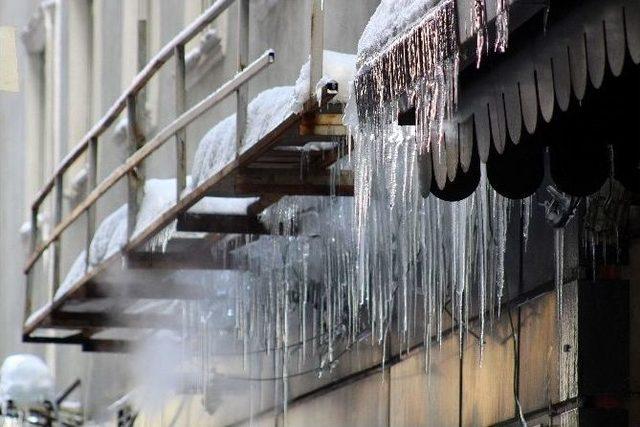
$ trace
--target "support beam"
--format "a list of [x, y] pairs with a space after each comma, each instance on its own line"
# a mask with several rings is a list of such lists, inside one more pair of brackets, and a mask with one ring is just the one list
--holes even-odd
[[82, 313], [59, 312], [52, 314], [49, 325], [44, 325], [41, 327], [55, 327], [61, 329], [84, 329], [107, 328], [154, 329], [159, 328], [170, 329], [178, 327], [177, 323], [174, 316], [150, 313], [140, 314], [108, 313]]
[[91, 282], [86, 285], [86, 291], [85, 295], [87, 299], [95, 299], [102, 298], [130, 300], [140, 299], [163, 300], [196, 300], [211, 299], [215, 293], [213, 289], [213, 283], [209, 283], [210, 287], [199, 283], [177, 283], [172, 281], [165, 283], [158, 281], [133, 280], [117, 284], [109, 283], [99, 283]]
[[134, 344], [132, 341], [124, 340], [96, 339], [88, 338], [82, 334], [76, 334], [66, 337], [23, 336], [23, 343], [54, 344], [81, 345], [83, 350], [89, 352], [123, 353], [130, 352], [133, 348]]
[[330, 170], [321, 171], [301, 177], [299, 171], [285, 170], [276, 170], [246, 170], [236, 176], [232, 192], [227, 188], [213, 188], [207, 195], [217, 197], [237, 197], [271, 195], [290, 196], [294, 195], [317, 196], [329, 196], [334, 194], [340, 196], [353, 196], [353, 174], [349, 171], [341, 171], [333, 183]]
[[82, 344], [82, 352], [99, 353], [129, 353], [133, 351], [135, 343], [129, 340], [120, 340], [98, 339], [90, 339], [83, 343]]
[[260, 222], [256, 216], [240, 215], [201, 214], [193, 214], [187, 213], [182, 215], [178, 218], [177, 231], [194, 232], [218, 233], [225, 234], [269, 234], [264, 225]]
[[210, 252], [204, 253], [182, 252], [134, 252], [127, 255], [127, 268], [132, 269], [178, 270], [225, 270], [232, 269], [229, 263], [225, 263], [220, 260], [215, 259]]

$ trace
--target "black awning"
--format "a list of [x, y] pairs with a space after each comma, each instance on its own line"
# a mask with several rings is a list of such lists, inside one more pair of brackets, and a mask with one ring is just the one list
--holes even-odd
[[[576, 195], [584, 195], [597, 190], [609, 175], [611, 159], [615, 159], [616, 176], [628, 187], [637, 191], [637, 150], [640, 127], [636, 124], [640, 117], [640, 78], [636, 68], [640, 61], [640, 3], [636, 0], [596, 0], [582, 3], [543, 33], [541, 25], [537, 34], [529, 35], [524, 42], [512, 47], [507, 54], [461, 82], [458, 109], [445, 128], [444, 143], [433, 145], [431, 156], [433, 179], [431, 190], [437, 197], [452, 200], [463, 198], [474, 189], [480, 162], [486, 163], [488, 176], [494, 188], [505, 196], [517, 198], [532, 194], [542, 180], [547, 161], [552, 176], [563, 191]], [[549, 147], [549, 160], [544, 159], [544, 147]], [[402, 117], [403, 124], [411, 124], [412, 118]]]

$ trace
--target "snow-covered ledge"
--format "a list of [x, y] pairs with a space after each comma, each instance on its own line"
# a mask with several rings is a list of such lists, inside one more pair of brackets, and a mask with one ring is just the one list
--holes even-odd
[[[154, 131], [155, 127], [152, 122], [151, 113], [146, 105], [138, 118], [139, 129], [143, 135], [148, 135]], [[113, 134], [114, 141], [118, 143], [125, 143], [128, 139], [128, 117], [123, 117], [115, 124]]]
[[44, 14], [41, 6], [36, 8], [36, 10], [25, 27], [23, 29], [20, 36], [27, 50], [31, 54], [37, 54], [44, 51], [46, 42], [46, 31], [44, 19]]
[[205, 32], [199, 41], [198, 45], [186, 54], [185, 62], [186, 68], [186, 85], [188, 89], [196, 84], [207, 74], [210, 69], [222, 61], [224, 54], [222, 46], [222, 40], [216, 28], [212, 28]]

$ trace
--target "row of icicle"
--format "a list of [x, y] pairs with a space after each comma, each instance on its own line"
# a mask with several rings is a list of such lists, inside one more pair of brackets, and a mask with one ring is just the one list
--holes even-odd
[[[441, 343], [446, 328], [454, 327], [462, 337], [474, 315], [478, 316], [479, 332], [478, 346], [482, 347], [487, 322], [499, 312], [504, 290], [504, 256], [511, 203], [492, 189], [483, 170], [480, 185], [470, 198], [450, 204], [434, 197], [422, 198], [420, 184], [420, 155], [430, 151], [432, 145], [442, 143], [443, 125], [456, 108], [459, 60], [456, 3], [447, 0], [372, 62], [364, 64], [353, 85], [359, 124], [351, 129], [353, 151], [342, 165], [353, 168], [355, 198], [286, 198], [264, 213], [262, 219], [279, 237], [248, 239], [231, 256], [248, 267], [247, 271], [234, 278], [228, 295], [233, 295], [233, 303], [212, 300], [185, 303], [185, 337], [195, 347], [200, 371], [199, 386], [203, 392], [218, 377], [213, 368], [216, 351], [223, 339], [221, 318], [233, 318], [231, 328], [242, 343], [246, 368], [252, 364], [250, 354], [272, 355], [274, 374], [282, 377], [283, 390], [275, 381], [276, 396], [281, 395], [286, 411], [289, 377], [310, 367], [319, 377], [332, 370], [349, 350], [369, 343], [381, 349], [384, 361], [391, 334], [396, 334], [402, 347], [408, 349], [416, 336], [424, 341], [428, 362], [431, 342]], [[478, 39], [478, 60], [486, 49], [486, 9], [483, 0], [476, 0], [474, 20]], [[498, 1], [496, 50], [506, 50], [508, 31], [507, 0]], [[402, 128], [394, 123], [400, 99], [416, 105], [417, 126]], [[477, 293], [471, 293], [471, 284], [476, 285]]]

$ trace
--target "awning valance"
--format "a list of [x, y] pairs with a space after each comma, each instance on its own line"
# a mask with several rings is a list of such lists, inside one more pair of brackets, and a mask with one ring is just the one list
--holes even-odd
[[[550, 125], [560, 115], [573, 109], [581, 110], [589, 93], [598, 92], [606, 81], [622, 76], [624, 68], [640, 64], [640, 3], [636, 0], [582, 1], [544, 30], [542, 25], [526, 29], [526, 34], [503, 55], [496, 55], [475, 71], [466, 71], [459, 86], [457, 108], [445, 125], [443, 142], [430, 145], [432, 161], [428, 171], [434, 177], [430, 192], [445, 199], [456, 200], [471, 192], [477, 185], [473, 162], [486, 162], [490, 180], [509, 179], [508, 174], [531, 174], [541, 181], [544, 170], [540, 141], [544, 143], [564, 137], [575, 139], [595, 137], [581, 120], [593, 119], [593, 115], [579, 116], [573, 113], [564, 115], [562, 129]], [[392, 87], [398, 82], [391, 80], [389, 92], [381, 95], [384, 99], [372, 103], [393, 102], [412, 104], [412, 100], [402, 99], [401, 89]], [[584, 143], [581, 155], [590, 155], [608, 162], [605, 140], [602, 145], [589, 151]], [[608, 104], [596, 106], [605, 113], [601, 120], [614, 119], [607, 112], [622, 101], [607, 99]], [[522, 197], [534, 191], [533, 184], [516, 191], [503, 191], [507, 197]], [[564, 190], [581, 195], [597, 185], [595, 171], [591, 175], [594, 184]], [[519, 164], [507, 164], [507, 159], [490, 158], [491, 153], [504, 155], [506, 149], [512, 157], [520, 158]], [[431, 12], [432, 17], [446, 23], [446, 2], [439, 13]], [[415, 114], [401, 114], [401, 124], [415, 124]], [[536, 137], [539, 145], [525, 148], [520, 142]], [[638, 93], [626, 93], [622, 94], [640, 103]], [[549, 155], [558, 158], [563, 150], [553, 149]], [[551, 158], [552, 172], [562, 169]], [[594, 103], [603, 102], [603, 98], [589, 101], [592, 111]], [[457, 4], [458, 15], [465, 6], [462, 1]], [[466, 32], [463, 19], [458, 29]], [[468, 34], [461, 33], [460, 40], [468, 39]], [[360, 69], [365, 76], [370, 70]], [[500, 192], [500, 183], [494, 186]]]

